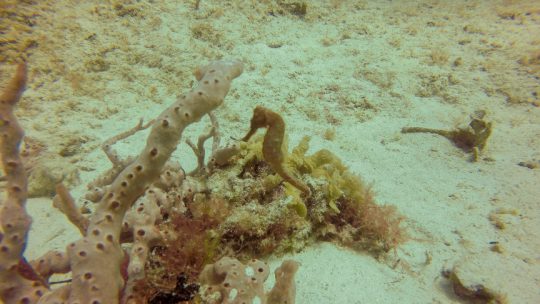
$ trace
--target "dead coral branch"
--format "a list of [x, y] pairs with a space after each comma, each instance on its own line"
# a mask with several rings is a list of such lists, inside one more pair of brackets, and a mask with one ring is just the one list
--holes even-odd
[[478, 161], [480, 154], [485, 147], [492, 132], [492, 123], [484, 120], [485, 112], [483, 111], [478, 111], [471, 116], [471, 120], [468, 126], [464, 128], [460, 128], [453, 130], [445, 130], [417, 127], [405, 127], [400, 131], [403, 133], [430, 133], [440, 135], [448, 139], [457, 147], [468, 153], [472, 153], [472, 161]]

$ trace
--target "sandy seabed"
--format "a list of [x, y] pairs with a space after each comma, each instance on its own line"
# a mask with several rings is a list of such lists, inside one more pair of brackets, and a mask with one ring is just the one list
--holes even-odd
[[[326, 148], [337, 154], [354, 172], [373, 185], [379, 203], [395, 205], [406, 218], [403, 225], [410, 238], [386, 259], [379, 259], [323, 242], [290, 256], [302, 264], [297, 276], [297, 303], [462, 303], [440, 271], [454, 268], [466, 282], [483, 285], [506, 297], [509, 303], [540, 303], [540, 98], [540, 1], [493, 1], [310, 1], [305, 13], [283, 4], [295, 1], [201, 1], [197, 10], [194, 1], [20, 1], [6, 0], [6, 12], [0, 22], [0, 83], [5, 84], [15, 68], [13, 63], [23, 56], [29, 65], [29, 85], [17, 112], [27, 136], [46, 145], [40, 159], [70, 177], [74, 197], [83, 195], [86, 184], [110, 166], [99, 146], [105, 139], [133, 127], [140, 118], [152, 119], [194, 82], [191, 71], [198, 65], [217, 58], [238, 58], [246, 64], [244, 74], [235, 81], [224, 106], [217, 111], [222, 133], [227, 137], [240, 138], [247, 128], [252, 108], [259, 104], [279, 112], [287, 123], [289, 146], [294, 146], [305, 135], [312, 136], [311, 150]], [[29, 200], [28, 208], [34, 218], [27, 254], [28, 258], [35, 258], [49, 249], [61, 249], [80, 235], [51, 205], [49, 194], [35, 191], [42, 197]], [[444, 138], [433, 134], [401, 134], [401, 128], [413, 125], [447, 130], [466, 125], [476, 111], [484, 111], [494, 130], [477, 162]], [[117, 145], [123, 157], [139, 150], [147, 133], [143, 132]], [[196, 159], [184, 144], [174, 156], [192, 167]], [[195, 138], [209, 121], [205, 120], [188, 130], [185, 137]], [[281, 257], [269, 260], [275, 268]]]

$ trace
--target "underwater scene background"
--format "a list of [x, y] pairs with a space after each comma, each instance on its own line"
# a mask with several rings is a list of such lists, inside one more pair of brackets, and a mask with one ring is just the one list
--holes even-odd
[[[49, 250], [64, 252], [70, 243], [91, 237], [101, 207], [116, 209], [107, 196], [127, 185], [114, 181], [142, 161], [148, 137], [150, 159], [168, 149], [171, 153], [159, 167], [149, 160], [147, 164], [157, 172], [131, 191], [134, 200], [119, 215], [120, 257], [111, 257], [111, 266], [124, 276], [120, 299], [102, 298], [99, 303], [462, 303], [540, 303], [540, 2], [511, 0], [483, 1], [340, 1], [238, 0], [150, 1], [0, 0], [0, 92], [10, 92], [12, 78], [26, 66], [26, 88], [14, 111], [25, 134], [19, 151], [28, 181], [26, 208], [33, 219], [24, 255], [40, 276], [45, 289], [66, 289], [80, 279], [75, 270], [44, 276], [37, 264]], [[185, 129], [178, 145], [169, 146], [168, 133], [157, 132], [170, 124], [184, 127], [204, 101], [222, 100]], [[9, 294], [6, 259], [0, 259], [0, 293], [5, 303], [18, 303]], [[80, 220], [65, 216], [70, 194]], [[3, 170], [2, 187], [8, 193], [9, 170]], [[98, 262], [87, 280], [100, 280]], [[187, 107], [186, 118], [170, 118]], [[140, 264], [129, 268], [121, 256]], [[226, 276], [215, 275], [220, 267], [227, 269]], [[8, 235], [5, 219], [0, 235]], [[115, 285], [103, 279], [102, 286]], [[90, 304], [93, 297], [81, 297]]]

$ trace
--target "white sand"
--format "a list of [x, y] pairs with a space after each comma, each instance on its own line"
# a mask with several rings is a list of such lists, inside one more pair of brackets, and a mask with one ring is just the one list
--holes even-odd
[[[540, 111], [538, 107], [540, 64], [522, 65], [540, 51], [540, 4], [526, 1], [310, 1], [306, 18], [284, 14], [258, 1], [201, 1], [200, 11], [194, 11], [190, 1], [163, 5], [160, 0], [118, 7], [95, 0], [83, 1], [60, 0], [29, 7], [21, 5], [21, 10], [36, 10], [40, 13], [30, 37], [39, 43], [29, 58], [30, 80], [19, 114], [28, 135], [46, 142], [48, 150], [45, 160], [62, 162], [69, 169], [78, 169], [81, 183], [71, 191], [76, 197], [82, 194], [86, 183], [110, 166], [98, 146], [104, 139], [134, 126], [140, 117], [151, 119], [191, 85], [190, 71], [197, 65], [221, 56], [241, 59], [247, 64], [244, 74], [236, 80], [223, 108], [217, 112], [224, 135], [238, 137], [246, 130], [252, 107], [259, 104], [279, 111], [287, 122], [291, 146], [305, 135], [312, 135], [312, 151], [325, 147], [339, 155], [352, 170], [374, 185], [379, 203], [395, 205], [404, 216], [410, 240], [383, 261], [329, 244], [319, 244], [293, 256], [302, 264], [297, 276], [298, 288], [297, 303], [459, 303], [440, 271], [455, 266], [471, 281], [481, 283], [507, 296], [509, 303], [540, 303], [540, 171], [516, 165], [520, 162], [540, 159]], [[486, 111], [495, 128], [479, 163], [469, 163], [468, 156], [441, 136], [422, 134], [399, 134], [403, 126], [420, 126], [447, 129], [468, 123], [468, 115], [479, 109]], [[68, 241], [78, 237], [76, 230], [51, 208], [48, 199], [30, 200], [29, 206], [35, 221], [27, 254], [31, 259], [51, 248], [62, 249]], [[117, 146], [122, 155], [134, 155], [142, 145], [145, 131]], [[56, 155], [69, 141], [83, 142], [72, 157], [62, 158]], [[499, 215], [506, 229], [497, 229], [488, 218], [491, 212], [504, 209], [516, 213]], [[192, 165], [193, 155], [184, 145], [174, 157]], [[206, 119], [185, 134], [193, 139], [207, 123]], [[2, 84], [13, 71], [13, 65], [1, 65]], [[323, 133], [335, 129], [335, 140], [325, 140]], [[503, 252], [490, 251], [490, 242], [498, 242]]]

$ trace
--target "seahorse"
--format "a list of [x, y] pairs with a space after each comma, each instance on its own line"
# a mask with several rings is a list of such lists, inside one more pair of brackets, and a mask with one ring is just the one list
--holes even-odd
[[242, 139], [242, 141], [248, 141], [255, 132], [260, 128], [266, 127], [267, 129], [263, 143], [263, 157], [273, 170], [286, 181], [304, 193], [308, 196], [311, 194], [310, 188], [299, 180], [294, 177], [285, 170], [284, 165], [285, 156], [283, 155], [282, 146], [284, 140], [285, 128], [285, 122], [279, 114], [261, 106], [257, 106], [254, 110], [250, 125], [250, 130]]

